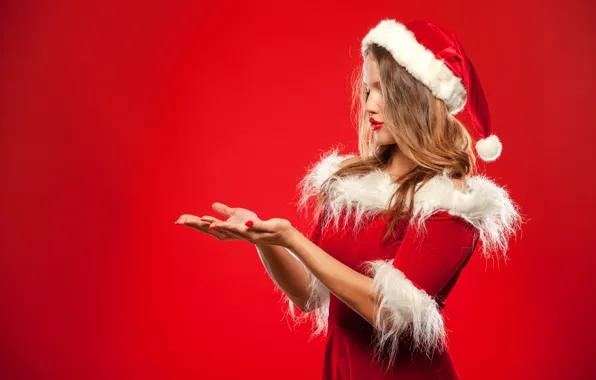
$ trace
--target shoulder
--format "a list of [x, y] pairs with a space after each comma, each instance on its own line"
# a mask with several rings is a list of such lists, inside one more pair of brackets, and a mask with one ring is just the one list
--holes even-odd
[[[422, 225], [426, 221], [448, 216], [455, 220], [464, 221], [479, 232], [484, 254], [488, 256], [495, 252], [506, 253], [509, 237], [516, 233], [522, 222], [517, 206], [510, 197], [506, 189], [487, 177], [480, 175], [473, 176], [464, 180], [453, 180], [444, 173], [435, 176], [425, 183], [417, 185], [413, 200], [413, 213], [411, 223], [416, 221]], [[393, 195], [398, 187], [384, 171], [374, 170], [365, 175], [337, 178], [329, 189], [327, 202], [334, 215], [339, 215], [339, 211], [344, 208], [356, 209], [356, 215], [362, 215], [366, 212], [380, 212], [386, 210], [395, 199]], [[324, 182], [331, 177], [340, 169], [361, 158], [354, 154], [341, 155], [334, 149], [323, 154], [310, 167], [301, 181], [301, 195], [300, 206], [304, 206], [310, 197], [318, 195]]]
[[459, 215], [455, 215], [447, 211], [438, 209], [430, 215], [421, 223], [414, 224], [414, 230], [424, 235], [425, 233], [430, 232], [432, 237], [440, 236], [452, 240], [457, 240], [458, 238], [471, 239], [479, 238], [479, 234], [477, 228], [463, 217]]
[[424, 184], [420, 184], [415, 196], [416, 207], [419, 214], [436, 210], [444, 210], [456, 216], [460, 216], [471, 222], [489, 219], [501, 214], [513, 213], [515, 207], [507, 190], [490, 179], [479, 175], [470, 177], [464, 180], [449, 178], [445, 173], [434, 177]]
[[316, 198], [324, 183], [328, 179], [339, 170], [342, 164], [345, 165], [351, 162], [351, 160], [358, 156], [354, 154], [339, 154], [339, 148], [333, 148], [323, 153], [315, 160], [311, 163], [302, 177], [298, 185], [300, 194], [300, 199], [298, 205], [300, 209], [306, 206], [311, 198]]
[[339, 149], [335, 148], [321, 154], [315, 162], [310, 165], [301, 181], [301, 185], [303, 189], [318, 190], [325, 180], [326, 180], [341, 168], [359, 159], [359, 156], [352, 154], [339, 154]]
[[494, 252], [506, 253], [508, 238], [516, 232], [521, 223], [521, 218], [516, 204], [511, 198], [507, 190], [490, 179], [484, 176], [478, 175], [462, 180], [453, 180], [443, 173], [434, 177], [421, 187], [416, 193], [414, 200], [414, 214], [411, 220], [417, 220], [420, 225], [429, 220], [439, 220], [443, 218], [458, 218], [476, 229], [483, 243], [483, 253], [487, 256]]

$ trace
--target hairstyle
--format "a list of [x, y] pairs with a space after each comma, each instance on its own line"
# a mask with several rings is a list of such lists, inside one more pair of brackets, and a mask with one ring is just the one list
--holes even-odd
[[358, 68], [355, 72], [353, 83], [352, 110], [358, 130], [358, 145], [359, 155], [341, 168], [322, 185], [319, 195], [318, 210], [322, 210], [328, 198], [327, 189], [334, 177], [341, 177], [368, 173], [374, 169], [382, 169], [389, 165], [394, 150], [398, 149], [416, 164], [414, 168], [394, 181], [399, 185], [389, 201], [391, 207], [383, 213], [384, 217], [392, 217], [384, 239], [388, 238], [395, 229], [399, 220], [405, 216], [409, 217], [413, 215], [414, 199], [418, 184], [424, 184], [438, 174], [447, 173], [450, 178], [463, 179], [476, 172], [476, 161], [472, 148], [472, 138], [466, 129], [449, 111], [445, 102], [433, 96], [430, 90], [399, 65], [385, 48], [372, 43], [365, 53], [365, 57], [370, 54], [379, 66], [380, 81], [384, 103], [384, 126], [395, 140], [395, 144], [379, 146], [375, 143], [365, 108], [367, 96], [362, 81], [362, 68]]

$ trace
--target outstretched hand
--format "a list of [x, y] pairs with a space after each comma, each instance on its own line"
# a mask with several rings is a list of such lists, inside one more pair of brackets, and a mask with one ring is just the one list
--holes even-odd
[[254, 244], [265, 244], [287, 246], [296, 232], [297, 232], [288, 220], [279, 218], [273, 218], [266, 221], [261, 221], [253, 211], [243, 208], [231, 208], [221, 203], [217, 202], [212, 206], [215, 211], [227, 218], [225, 221], [209, 216], [198, 217], [190, 214], [184, 214], [179, 217], [175, 224], [185, 225], [215, 237], [219, 240], [246, 240]]
[[[219, 222], [223, 222], [223, 220], [211, 216], [205, 215], [201, 217], [189, 214], [182, 214], [174, 224], [183, 225], [192, 228], [221, 240], [245, 240], [245, 238], [228, 231], [224, 231], [215, 226], [214, 223]], [[231, 208], [224, 204], [215, 201], [212, 206], [213, 210], [226, 218], [226, 222], [243, 224], [249, 220], [256, 221], [260, 220], [254, 212], [243, 208]]]
[[244, 224], [231, 222], [215, 222], [214, 226], [218, 227], [222, 231], [243, 237], [246, 240], [254, 244], [259, 244], [278, 245], [288, 247], [291, 243], [292, 239], [296, 236], [297, 231], [288, 220], [279, 218], [274, 218], [264, 221], [260, 220], [252, 221], [248, 221]]

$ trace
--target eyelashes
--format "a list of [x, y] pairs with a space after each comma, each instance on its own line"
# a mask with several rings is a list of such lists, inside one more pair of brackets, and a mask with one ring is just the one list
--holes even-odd
[[[364, 92], [365, 98], [368, 98], [370, 94], [371, 90], [370, 88], [365, 88]], [[380, 90], [378, 91], [381, 96], [383, 95], [383, 92]]]

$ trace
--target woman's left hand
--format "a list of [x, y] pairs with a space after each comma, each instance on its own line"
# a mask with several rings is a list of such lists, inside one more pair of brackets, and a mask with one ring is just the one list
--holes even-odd
[[221, 221], [212, 223], [211, 227], [219, 226], [219, 231], [228, 231], [237, 235], [254, 244], [261, 244], [278, 245], [288, 247], [295, 234], [297, 231], [288, 220], [279, 218], [274, 218], [267, 220], [263, 220], [247, 221], [246, 224], [234, 223]]

